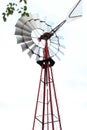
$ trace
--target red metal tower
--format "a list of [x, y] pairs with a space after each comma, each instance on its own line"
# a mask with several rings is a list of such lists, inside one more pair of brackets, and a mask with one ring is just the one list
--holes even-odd
[[[41, 71], [39, 85], [37, 97], [35, 112], [33, 126], [32, 130], [38, 130], [36, 129], [45, 130], [62, 130], [61, 122], [60, 117], [58, 103], [56, 93], [54, 81], [52, 67], [55, 63], [52, 58], [50, 58], [48, 47], [48, 45], [47, 40], [45, 46], [45, 47], [43, 51], [44, 59], [40, 61], [37, 61], [37, 62], [41, 67]], [[39, 127], [37, 126], [40, 125]]]

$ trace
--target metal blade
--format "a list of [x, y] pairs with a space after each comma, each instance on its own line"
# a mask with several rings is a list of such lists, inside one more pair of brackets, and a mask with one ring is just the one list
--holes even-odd
[[41, 48], [39, 46], [36, 58], [36, 60], [37, 62], [40, 58], [40, 50]]
[[60, 48], [61, 47], [65, 49], [66, 47], [64, 45], [60, 44]]
[[33, 54], [32, 50], [31, 50], [26, 54], [28, 54], [30, 58], [31, 58], [31, 57]]
[[70, 22], [77, 19], [82, 16], [83, 12], [82, 14], [82, 0], [79, 0], [73, 7], [69, 12], [67, 18], [66, 17], [67, 22]]
[[51, 44], [51, 46], [49, 46], [56, 50], [58, 50], [58, 44]]
[[24, 24], [28, 21], [33, 18], [31, 13], [30, 12], [29, 17], [25, 16], [22, 17], [18, 20], [20, 21]]
[[27, 41], [32, 40], [31, 37], [23, 36], [21, 37], [17, 37], [17, 43], [22, 43]]
[[57, 42], [50, 42], [52, 43], [51, 47], [53, 45], [57, 45], [57, 49], [58, 47], [59, 46], [65, 49], [66, 47], [63, 45]]
[[33, 30], [36, 28], [31, 24], [32, 23], [28, 21], [26, 24], [31, 32]]
[[32, 16], [33, 18], [30, 22], [33, 28], [36, 29], [37, 27], [37, 22], [39, 19], [39, 18], [38, 14], [33, 14]]
[[59, 59], [57, 60], [61, 60], [57, 53], [56, 53], [50, 48], [49, 47], [49, 51], [51, 55], [51, 56], [55, 56]]
[[27, 48], [28, 50], [28, 48], [27, 44], [22, 44], [21, 47], [22, 47], [22, 51], [25, 51]]
[[30, 36], [32, 34], [28, 31], [26, 31], [22, 29], [18, 28], [16, 28], [15, 33], [15, 35], [19, 35], [24, 36], [22, 35], [26, 36]]
[[36, 27], [37, 29], [41, 29], [41, 24], [39, 19], [38, 19], [34, 22], [36, 22]]
[[61, 60], [59, 56], [58, 55], [58, 54], [55, 55], [59, 61]]
[[18, 20], [15, 26], [18, 28], [25, 30], [29, 32], [32, 31], [28, 28], [29, 27], [25, 25], [25, 24]]
[[59, 48], [59, 52], [63, 55], [64, 55], [64, 51], [63, 53]]
[[51, 39], [52, 42], [57, 42], [59, 39], [58, 35], [56, 38], [56, 36], [52, 36]]
[[29, 42], [21, 45], [22, 49], [22, 51], [24, 51], [34, 44], [34, 42], [32, 41]]
[[20, 21], [29, 28], [30, 32], [31, 31], [35, 28], [31, 25], [30, 20], [32, 19], [32, 15], [29, 17], [25, 16], [20, 18], [19, 21]]
[[46, 26], [45, 21], [40, 21], [41, 25], [40, 27], [42, 30], [46, 30], [47, 28], [46, 29], [47, 25]]
[[47, 32], [50, 32], [52, 29], [51, 25], [47, 25]]
[[31, 30], [31, 31], [36, 28], [36, 22], [35, 24], [34, 19], [38, 19], [38, 14], [33, 14], [33, 16], [30, 12], [29, 17], [26, 17], [26, 16], [20, 19], [23, 23], [27, 23], [26, 24]]
[[59, 36], [58, 35], [59, 39], [63, 40], [64, 39], [63, 36]]
[[[32, 29], [36, 29], [36, 22], [33, 20], [30, 21], [30, 22]], [[30, 26], [30, 25], [29, 24], [29, 26]]]
[[28, 53], [29, 57], [31, 57], [34, 53], [34, 52], [37, 47], [37, 45], [34, 45], [30, 50]]
[[32, 40], [30, 41], [27, 43], [26, 43], [28, 47], [31, 47], [34, 43]]

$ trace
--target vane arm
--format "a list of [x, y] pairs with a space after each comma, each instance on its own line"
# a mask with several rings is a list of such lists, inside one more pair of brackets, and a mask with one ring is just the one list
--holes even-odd
[[66, 20], [63, 20], [62, 22], [53, 29], [50, 31], [51, 37], [57, 30], [58, 32], [58, 28], [59, 30], [66, 22]]

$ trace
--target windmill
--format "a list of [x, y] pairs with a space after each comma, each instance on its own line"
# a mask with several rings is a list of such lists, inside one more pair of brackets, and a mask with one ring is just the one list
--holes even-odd
[[44, 21], [46, 20], [40, 20], [38, 16], [39, 15], [32, 15], [31, 13], [29, 17], [22, 17], [20, 18], [15, 26], [16, 26], [15, 35], [17, 35], [17, 43], [20, 44], [21, 44], [22, 50], [23, 51], [27, 51], [28, 49], [28, 53], [29, 57], [33, 57], [31, 56], [36, 55], [36, 60], [37, 64], [39, 64], [41, 68], [40, 78], [38, 91], [36, 103], [35, 112], [34, 117], [33, 126], [32, 130], [42, 129], [43, 130], [57, 130], [62, 130], [61, 122], [60, 117], [59, 108], [58, 104], [57, 97], [54, 80], [52, 68], [54, 66], [55, 62], [53, 59], [54, 56], [58, 58], [60, 61], [59, 53], [64, 54], [62, 50], [62, 48], [65, 48], [65, 46], [60, 44], [59, 39], [60, 39], [59, 36], [57, 36], [56, 32], [67, 22], [74, 20], [82, 16], [82, 9], [81, 11], [82, 0], [79, 0], [72, 9], [64, 20], [54, 28], [52, 28], [49, 24]]

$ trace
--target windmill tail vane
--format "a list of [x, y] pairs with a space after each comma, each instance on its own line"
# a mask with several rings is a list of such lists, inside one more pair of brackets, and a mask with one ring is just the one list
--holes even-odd
[[67, 17], [66, 18], [67, 22], [71, 22], [81, 17], [82, 17], [83, 13], [83, 9], [82, 6], [83, 0], [79, 0], [70, 10], [68, 13]]

